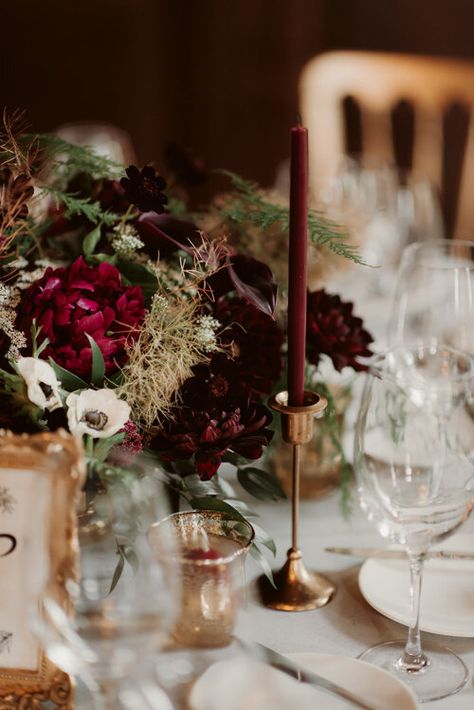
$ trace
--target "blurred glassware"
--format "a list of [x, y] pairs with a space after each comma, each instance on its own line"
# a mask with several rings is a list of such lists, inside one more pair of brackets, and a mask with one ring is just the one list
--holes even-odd
[[159, 561], [153, 556], [145, 534], [152, 521], [167, 513], [163, 502], [166, 498], [158, 480], [151, 473], [140, 480], [135, 479], [109, 484], [107, 491], [96, 495], [82, 519], [80, 530], [80, 579], [66, 581], [75, 609], [74, 618], [70, 618], [50, 593], [47, 582], [42, 596], [43, 608], [39, 616], [36, 606], [31, 609], [31, 622], [33, 630], [39, 637], [50, 659], [67, 673], [79, 675], [92, 693], [97, 709], [121, 707], [117, 694], [123, 690], [123, 683], [149, 654], [161, 648], [168, 638], [179, 603], [179, 589], [174, 571], [172, 548], [166, 558]]
[[463, 687], [469, 675], [463, 661], [447, 649], [429, 645], [422, 649], [419, 628], [420, 593], [424, 554], [430, 546], [454, 533], [470, 514], [474, 500], [474, 466], [472, 456], [474, 448], [474, 421], [467, 408], [471, 400], [474, 381], [474, 362], [471, 357], [442, 345], [420, 346], [398, 348], [376, 357], [367, 376], [355, 433], [354, 463], [361, 505], [382, 536], [405, 547], [410, 565], [412, 609], [407, 643], [396, 641], [379, 644], [363, 653], [361, 658], [394, 673], [412, 687], [421, 702], [446, 697]]
[[99, 154], [109, 158], [119, 164], [128, 165], [136, 163], [136, 154], [131, 140], [128, 134], [123, 130], [115, 126], [105, 123], [80, 122], [64, 124], [58, 127], [55, 132], [59, 137], [68, 142], [80, 146], [89, 146]]
[[172, 635], [178, 645], [185, 648], [227, 646], [231, 641], [237, 614], [245, 587], [245, 556], [254, 540], [254, 530], [248, 521], [234, 519], [226, 513], [204, 510], [177, 512], [150, 528], [149, 535], [150, 544], [158, 559], [168, 558], [171, 540], [174, 544], [175, 558], [180, 570], [181, 592], [181, 606]]
[[474, 355], [474, 243], [466, 240], [434, 240], [427, 242], [418, 242], [410, 245], [404, 250], [398, 273], [393, 303], [388, 328], [388, 338], [390, 345], [405, 344], [434, 344], [443, 343]]
[[443, 217], [438, 193], [431, 181], [408, 174], [406, 182], [400, 185], [397, 197], [397, 216], [404, 235], [404, 243], [409, 244], [416, 241], [431, 240], [439, 240], [445, 237]]

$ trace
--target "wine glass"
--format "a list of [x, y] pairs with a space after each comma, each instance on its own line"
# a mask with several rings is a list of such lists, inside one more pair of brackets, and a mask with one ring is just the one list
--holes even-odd
[[168, 637], [180, 599], [173, 570], [173, 551], [169, 549], [169, 559], [156, 560], [147, 542], [146, 533], [150, 523], [164, 514], [158, 481], [152, 476], [146, 476], [140, 480], [125, 480], [108, 485], [107, 490], [96, 495], [82, 519], [80, 530], [80, 575], [78, 580], [68, 579], [67, 588], [75, 608], [74, 618], [69, 616], [50, 590], [55, 586], [46, 581], [42, 597], [42, 610], [39, 616], [36, 603], [33, 608], [31, 622], [33, 630], [39, 637], [49, 658], [65, 672], [79, 676], [91, 691], [97, 710], [121, 708], [121, 686], [149, 655], [161, 648]]
[[392, 310], [389, 322], [388, 339], [390, 346], [409, 343], [435, 344], [444, 343], [461, 350], [474, 354], [474, 242], [463, 240], [435, 240], [413, 243], [404, 250], [399, 269]]
[[361, 505], [382, 536], [405, 547], [409, 561], [411, 580], [410, 594], [412, 603], [407, 643], [396, 641], [379, 644], [363, 653], [361, 658], [394, 673], [411, 686], [422, 702], [447, 696], [459, 690], [467, 680], [468, 672], [463, 662], [449, 650], [430, 645], [421, 646], [419, 623], [421, 582], [424, 556], [430, 546], [452, 534], [464, 522], [471, 510], [474, 498], [474, 423], [466, 407], [470, 401], [474, 376], [474, 362], [469, 356], [442, 345], [396, 348], [376, 357], [368, 372], [355, 432], [355, 469]]

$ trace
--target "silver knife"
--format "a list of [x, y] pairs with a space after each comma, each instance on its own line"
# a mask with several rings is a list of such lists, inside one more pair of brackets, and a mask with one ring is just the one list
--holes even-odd
[[[359, 547], [326, 547], [325, 551], [331, 553], [346, 555], [365, 558], [392, 559], [407, 559], [407, 551], [400, 549], [368, 548]], [[430, 550], [423, 556], [425, 560], [435, 559], [450, 560], [474, 560], [474, 553], [464, 551], [436, 550]]]
[[287, 674], [301, 682], [308, 684], [320, 690], [339, 697], [343, 699], [353, 706], [367, 710], [376, 710], [376, 708], [357, 695], [320, 675], [312, 671], [307, 670], [299, 666], [283, 655], [260, 643], [244, 641], [241, 639], [236, 639], [251, 656]]

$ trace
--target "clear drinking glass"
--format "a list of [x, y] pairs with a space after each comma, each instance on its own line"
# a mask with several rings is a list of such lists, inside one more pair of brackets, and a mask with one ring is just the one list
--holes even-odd
[[434, 344], [443, 343], [474, 355], [474, 242], [463, 240], [434, 240], [413, 243], [404, 250], [398, 273], [394, 300], [389, 325], [388, 339], [390, 346], [409, 343]]
[[410, 566], [412, 608], [407, 642], [397, 641], [384, 643], [367, 650], [361, 658], [396, 674], [411, 686], [421, 702], [447, 696], [459, 690], [467, 680], [468, 672], [463, 662], [449, 650], [430, 645], [421, 646], [419, 627], [420, 595], [424, 555], [430, 546], [452, 534], [468, 517], [474, 501], [474, 423], [469, 410], [474, 376], [473, 361], [469, 356], [442, 345], [397, 348], [377, 357], [367, 375], [355, 436], [355, 468], [361, 505], [383, 536], [405, 546]]
[[179, 602], [179, 589], [174, 575], [173, 550], [169, 549], [169, 556], [159, 561], [153, 556], [146, 538], [146, 531], [153, 520], [163, 514], [163, 491], [154, 477], [145, 477], [139, 481], [109, 486], [106, 492], [96, 495], [82, 520], [80, 531], [80, 575], [78, 580], [69, 579], [67, 585], [76, 612], [71, 618], [49, 592], [49, 580], [42, 595], [42, 613], [38, 615], [36, 605], [32, 613], [32, 628], [39, 637], [49, 658], [64, 671], [72, 675], [78, 675], [91, 691], [97, 710], [110, 710], [123, 707], [120, 692], [130, 692], [129, 681], [144, 659], [161, 647], [168, 638]]

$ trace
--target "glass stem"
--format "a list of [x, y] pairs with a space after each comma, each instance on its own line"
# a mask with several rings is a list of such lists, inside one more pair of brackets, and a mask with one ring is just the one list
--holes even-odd
[[424, 559], [423, 555], [419, 553], [413, 553], [409, 551], [410, 579], [411, 616], [407, 642], [402, 656], [399, 661], [399, 665], [407, 671], [415, 672], [418, 671], [427, 665], [427, 659], [422, 650], [421, 643], [419, 625], [421, 590]]

